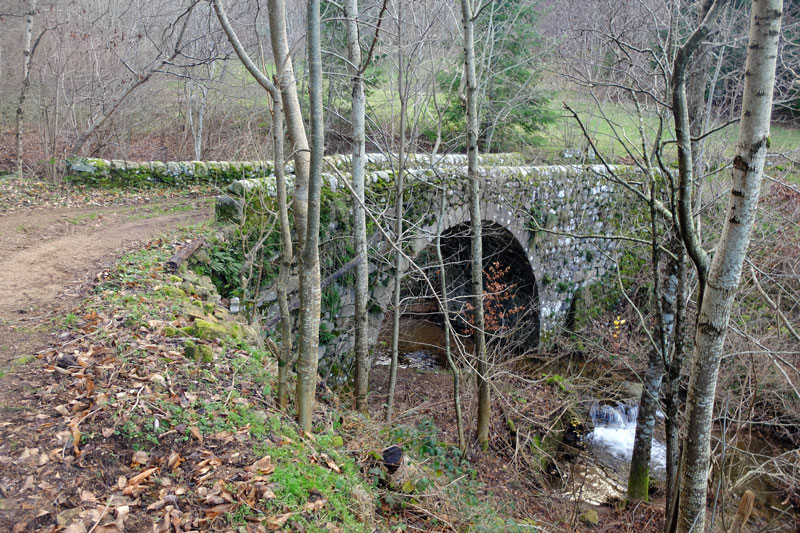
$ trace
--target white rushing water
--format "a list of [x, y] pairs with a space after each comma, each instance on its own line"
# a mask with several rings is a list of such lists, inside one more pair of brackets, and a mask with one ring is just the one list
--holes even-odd
[[[594, 431], [588, 434], [585, 439], [595, 456], [602, 462], [616, 468], [627, 468], [632, 456], [638, 409], [637, 405], [619, 403], [615, 406], [595, 403], [592, 407], [590, 413], [594, 427]], [[666, 446], [654, 438], [652, 444], [650, 465], [651, 475], [657, 478], [663, 478], [666, 470]]]

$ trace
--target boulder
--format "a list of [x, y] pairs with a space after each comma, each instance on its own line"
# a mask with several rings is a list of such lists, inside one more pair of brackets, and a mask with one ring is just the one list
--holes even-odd
[[222, 325], [211, 322], [207, 320], [200, 319], [196, 319], [194, 323], [194, 336], [206, 340], [212, 340], [224, 338], [228, 335], [228, 330]]
[[599, 516], [596, 510], [590, 509], [580, 515], [579, 519], [580, 521], [594, 526], [598, 525], [599, 521]]
[[184, 353], [185, 357], [189, 359], [196, 360], [199, 352], [197, 346], [195, 342], [191, 340], [186, 340], [184, 344]]
[[200, 361], [208, 363], [213, 362], [213, 352], [211, 346], [203, 344], [198, 346], [198, 358]]
[[166, 337], [176, 337], [183, 336], [183, 331], [175, 327], [171, 326], [166, 326], [163, 331], [163, 335]]
[[242, 203], [227, 195], [217, 196], [215, 207], [215, 216], [218, 221], [235, 223], [236, 225], [242, 221], [243, 211]]

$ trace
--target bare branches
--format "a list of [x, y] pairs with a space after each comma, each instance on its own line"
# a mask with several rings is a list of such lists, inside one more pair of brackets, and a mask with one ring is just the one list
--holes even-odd
[[242, 45], [241, 42], [232, 27], [220, 0], [212, 0], [212, 4], [222, 27], [228, 39], [242, 63], [248, 71], [253, 77], [276, 101], [280, 101], [280, 94], [277, 88], [263, 73], [253, 62]]

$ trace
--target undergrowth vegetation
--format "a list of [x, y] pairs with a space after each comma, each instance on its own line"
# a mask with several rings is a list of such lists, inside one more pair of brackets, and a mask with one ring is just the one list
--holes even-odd
[[[315, 435], [300, 432], [289, 414], [278, 409], [273, 399], [277, 367], [274, 355], [261, 347], [261, 335], [238, 317], [228, 313], [209, 278], [184, 266], [176, 273], [167, 272], [163, 266], [176, 247], [198, 236], [214, 240], [215, 228], [201, 227], [149, 243], [146, 247], [123, 257], [114, 268], [102, 271], [90, 297], [55, 323], [64, 330], [59, 347], [40, 356], [44, 361], [44, 372], [54, 379], [49, 388], [60, 419], [38, 439], [57, 438], [62, 446], [51, 453], [41, 479], [67, 475], [76, 465], [96, 471], [97, 476], [75, 478], [76, 490], [84, 498], [77, 509], [73, 501], [62, 501], [60, 512], [70, 511], [70, 523], [127, 524], [134, 528], [167, 523], [199, 530], [369, 531], [376, 527], [439, 529], [451, 524], [464, 531], [533, 530], [531, 525], [504, 518], [490, 503], [474, 469], [458, 449], [440, 440], [439, 429], [430, 421], [411, 427], [384, 428], [342, 409], [335, 393], [325, 395], [315, 416]], [[381, 450], [392, 443], [402, 446], [417, 475], [398, 483], [380, 462]]]

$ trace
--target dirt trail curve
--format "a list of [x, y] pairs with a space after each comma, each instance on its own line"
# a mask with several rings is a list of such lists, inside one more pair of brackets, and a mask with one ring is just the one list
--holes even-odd
[[0, 216], [0, 369], [14, 372], [11, 362], [46, 347], [50, 337], [48, 319], [66, 312], [78, 303], [82, 290], [93, 277], [124, 251], [175, 228], [200, 222], [211, 217], [212, 209], [208, 199], [182, 199], [155, 203], [116, 207], [41, 209]]

